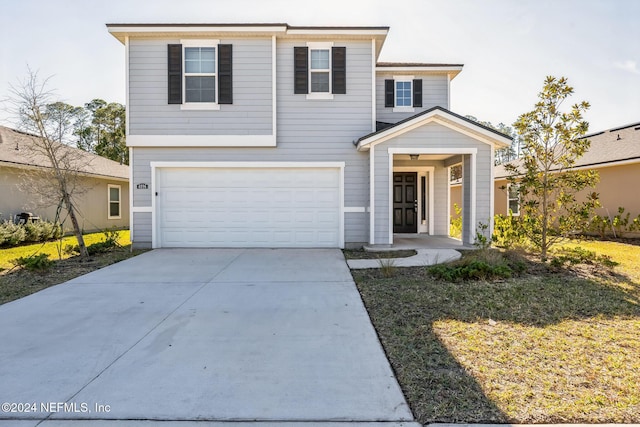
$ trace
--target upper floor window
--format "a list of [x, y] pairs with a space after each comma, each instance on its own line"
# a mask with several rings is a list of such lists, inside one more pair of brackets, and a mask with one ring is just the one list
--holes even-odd
[[393, 112], [415, 112], [414, 107], [422, 107], [422, 79], [413, 79], [413, 76], [394, 76], [394, 79], [385, 79], [385, 107], [393, 108]]
[[412, 102], [412, 81], [410, 80], [403, 81], [403, 79], [395, 82], [395, 107], [413, 107]]
[[311, 93], [330, 93], [330, 73], [331, 69], [330, 64], [330, 49], [310, 49], [310, 71]]
[[181, 109], [215, 110], [219, 109], [221, 104], [232, 104], [233, 81], [232, 76], [232, 44], [219, 44], [218, 40], [208, 39], [202, 40], [188, 39], [179, 44], [168, 44], [168, 104], [181, 104]]
[[216, 103], [216, 93], [215, 89], [216, 85], [216, 47], [184, 47], [184, 71], [185, 90], [184, 99], [185, 103]]
[[330, 42], [309, 42], [304, 46], [294, 46], [294, 94], [307, 94], [307, 99], [333, 99], [333, 94], [346, 94], [346, 47], [336, 47]]

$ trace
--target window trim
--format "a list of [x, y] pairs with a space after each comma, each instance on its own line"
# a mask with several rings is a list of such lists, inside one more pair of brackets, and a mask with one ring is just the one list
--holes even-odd
[[[308, 86], [308, 92], [306, 95], [306, 99], [326, 100], [330, 100], [334, 99], [332, 83], [333, 72], [332, 55], [332, 48], [334, 44], [333, 42], [307, 42], [306, 45], [308, 49], [308, 68], [307, 72]], [[328, 61], [329, 59], [328, 69], [318, 70], [314, 71], [317, 72], [328, 73], [329, 81], [328, 92], [312, 92], [312, 82], [311, 78], [312, 72], [311, 52], [325, 49], [328, 53]]]
[[[506, 196], [507, 210], [507, 214], [508, 216], [511, 210], [510, 205], [511, 201], [517, 200], [518, 211], [516, 212], [512, 212], [513, 217], [514, 216], [520, 216], [521, 207], [521, 203], [519, 189], [519, 185], [517, 184], [507, 183]], [[517, 199], [515, 198], [510, 197], [510, 190], [512, 186], [518, 188], [518, 192]]]
[[[122, 219], [122, 186], [115, 184], [107, 184], [107, 209], [108, 219]], [[111, 201], [111, 188], [118, 188], [118, 201]], [[112, 216], [111, 214], [111, 203], [118, 203], [118, 216]]]
[[[220, 105], [218, 102], [219, 93], [218, 82], [218, 70], [219, 66], [218, 53], [218, 45], [220, 44], [220, 40], [216, 39], [184, 39], [180, 41], [182, 48], [182, 65], [183, 69], [182, 78], [182, 99], [181, 110], [220, 110]], [[215, 102], [186, 102], [186, 78], [194, 75], [215, 76]], [[186, 49], [195, 47], [210, 47], [215, 49], [215, 69], [214, 73], [186, 73]]]
[[[415, 108], [413, 105], [413, 84], [414, 76], [404, 75], [398, 76], [393, 76], [394, 84], [394, 103], [393, 112], [408, 112], [412, 113], [415, 112]], [[399, 82], [408, 83], [410, 84], [410, 94], [411, 106], [397, 106], [398, 93], [396, 84]]]

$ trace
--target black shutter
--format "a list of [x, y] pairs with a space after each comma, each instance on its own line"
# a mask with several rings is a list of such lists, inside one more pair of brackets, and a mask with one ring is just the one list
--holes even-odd
[[337, 94], [346, 94], [346, 47], [332, 47], [332, 93]]
[[294, 94], [308, 94], [308, 47], [294, 47]]
[[413, 82], [413, 107], [422, 107], [422, 79], [414, 79]]
[[168, 104], [182, 104], [182, 44], [168, 44]]
[[388, 80], [385, 80], [385, 107], [394, 107], [395, 105], [395, 84], [394, 80], [390, 79], [386, 79]]
[[232, 104], [233, 102], [232, 65], [232, 44], [218, 44], [218, 104]]

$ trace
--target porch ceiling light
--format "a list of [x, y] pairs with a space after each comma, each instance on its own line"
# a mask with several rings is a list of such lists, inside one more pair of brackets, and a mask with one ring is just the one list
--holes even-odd
[[410, 154], [410, 159], [413, 160], [418, 160], [419, 156], [419, 154]]

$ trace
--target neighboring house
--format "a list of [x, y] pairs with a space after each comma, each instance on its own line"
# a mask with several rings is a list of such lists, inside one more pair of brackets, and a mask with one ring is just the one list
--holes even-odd
[[[596, 210], [597, 214], [611, 218], [616, 215], [619, 207], [624, 207], [626, 212], [631, 213], [631, 219], [640, 215], [640, 199], [632, 192], [640, 186], [640, 122], [584, 136], [590, 140], [590, 149], [576, 162], [574, 169], [592, 169], [598, 171], [600, 180], [596, 187], [582, 192], [584, 194], [595, 191], [599, 194], [601, 207]], [[509, 185], [507, 179], [509, 175], [502, 164], [495, 167], [495, 203], [495, 213], [505, 215], [511, 210], [515, 215], [519, 215], [519, 201], [517, 191]], [[452, 185], [451, 196], [452, 203], [461, 199], [459, 185]], [[450, 215], [455, 215], [452, 206]]]
[[[78, 218], [81, 228], [87, 231], [99, 230], [113, 227], [124, 228], [129, 227], [129, 167], [99, 156], [71, 147], [66, 147], [82, 160], [78, 163], [83, 165], [80, 171], [79, 190], [75, 200], [78, 211]], [[30, 192], [31, 187], [38, 184], [32, 173], [51, 167], [47, 157], [35, 155], [32, 147], [35, 136], [5, 127], [0, 126], [0, 220], [10, 220], [20, 213], [28, 212], [45, 220], [55, 221], [57, 204], [45, 203], [35, 190]], [[69, 220], [65, 224], [66, 231], [72, 228]], [[65, 216], [66, 210], [62, 209], [61, 216]]]
[[462, 188], [464, 202], [463, 243], [474, 241], [476, 224], [493, 218], [493, 149], [508, 146], [511, 138], [449, 111], [450, 81], [463, 69], [461, 64], [377, 63], [389, 27], [296, 27], [283, 24], [107, 24], [109, 32], [125, 45], [126, 69], [127, 140], [132, 168], [132, 239], [135, 247], [336, 247], [393, 244], [395, 233], [422, 233], [448, 235], [448, 167], [461, 163], [465, 172]]

